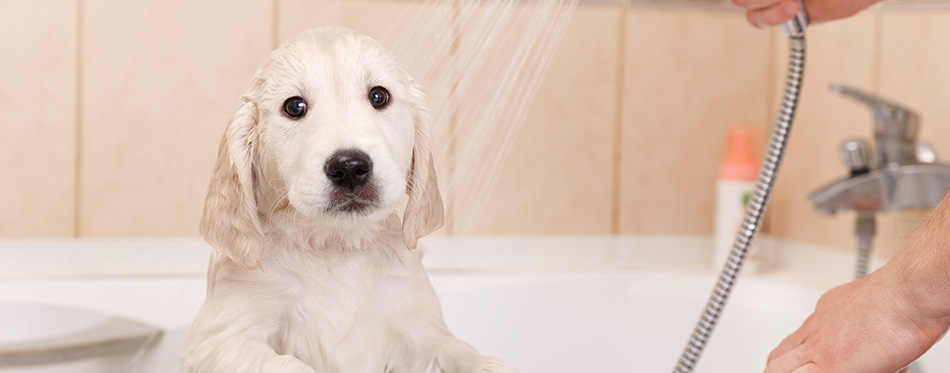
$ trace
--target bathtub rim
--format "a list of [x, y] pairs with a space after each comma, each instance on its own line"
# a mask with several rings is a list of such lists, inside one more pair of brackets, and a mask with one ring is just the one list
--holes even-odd
[[[713, 244], [711, 236], [589, 235], [547, 235], [543, 236], [512, 236], [426, 237], [422, 241], [426, 251], [424, 264], [429, 272], [484, 271], [528, 271], [612, 269], [616, 270], [643, 269], [710, 270]], [[0, 239], [0, 255], [6, 259], [0, 262], [0, 280], [45, 278], [158, 277], [204, 277], [212, 248], [198, 238], [147, 238], [22, 239]], [[854, 262], [854, 252], [763, 236], [758, 242], [773, 252], [778, 265], [761, 271], [768, 274], [789, 275], [822, 287], [849, 282]], [[872, 258], [872, 268], [877, 268], [886, 261], [881, 258]]]

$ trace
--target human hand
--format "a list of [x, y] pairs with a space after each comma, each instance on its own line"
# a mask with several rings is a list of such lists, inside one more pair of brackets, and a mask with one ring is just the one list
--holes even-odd
[[[732, 0], [733, 4], [746, 9], [746, 17], [749, 23], [757, 27], [762, 28], [779, 25], [791, 19], [799, 10], [800, 5], [797, 0]], [[804, 0], [809, 19], [813, 23], [817, 23], [845, 18], [853, 15], [875, 3], [880, 0]]]
[[[930, 348], [943, 335], [950, 323], [945, 311], [936, 312], [936, 307], [920, 300], [920, 288], [915, 281], [907, 281], [902, 270], [907, 267], [898, 260], [859, 280], [834, 288], [821, 297], [815, 311], [800, 328], [786, 338], [769, 355], [765, 373], [803, 372], [873, 372], [892, 373], [905, 368]], [[931, 292], [930, 298], [942, 296]]]

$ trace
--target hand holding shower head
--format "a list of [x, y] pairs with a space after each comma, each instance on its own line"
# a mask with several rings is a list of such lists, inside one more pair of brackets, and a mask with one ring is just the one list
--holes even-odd
[[805, 48], [804, 33], [808, 20], [803, 1], [799, 0], [800, 10], [794, 18], [782, 25], [782, 29], [789, 38], [789, 63], [784, 94], [765, 155], [760, 169], [754, 192], [747, 205], [746, 212], [728, 259], [721, 272], [716, 284], [701, 316], [674, 370], [675, 373], [690, 373], [695, 366], [719, 318], [738, 275], [751, 243], [759, 229], [771, 192], [787, 142], [797, 105], [801, 87]]

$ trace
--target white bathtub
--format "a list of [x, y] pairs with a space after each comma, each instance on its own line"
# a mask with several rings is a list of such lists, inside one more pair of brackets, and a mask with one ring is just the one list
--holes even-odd
[[[486, 354], [503, 358], [525, 372], [670, 372], [713, 285], [714, 274], [708, 265], [708, 238], [571, 237], [567, 238], [431, 239], [427, 262], [432, 280], [442, 300], [446, 320], [453, 332]], [[151, 241], [0, 242], [0, 254], [19, 262], [0, 264], [0, 303], [54, 304], [138, 320], [161, 328], [165, 332], [152, 346], [137, 351], [58, 364], [0, 368], [0, 372], [169, 372], [177, 370], [177, 352], [204, 297], [205, 283], [202, 273], [209, 249], [195, 240], [157, 240]], [[698, 372], [761, 372], [768, 352], [807, 316], [822, 291], [846, 279], [851, 270], [850, 255], [806, 246], [779, 243], [787, 267], [769, 274], [745, 276], [740, 280], [698, 368]], [[920, 361], [927, 372], [950, 372], [950, 343], [940, 343]]]

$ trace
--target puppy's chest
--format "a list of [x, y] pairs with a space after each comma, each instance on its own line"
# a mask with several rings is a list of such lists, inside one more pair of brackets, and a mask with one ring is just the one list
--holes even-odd
[[287, 299], [289, 311], [285, 317], [285, 323], [289, 326], [293, 326], [292, 330], [314, 332], [331, 339], [341, 338], [363, 324], [374, 322], [379, 323], [385, 314], [385, 310], [395, 308], [392, 296], [399, 291], [398, 287], [387, 284], [385, 278], [356, 278], [338, 275], [338, 278], [317, 280], [313, 279], [306, 279], [299, 281], [299, 287], [293, 296]]
[[292, 354], [316, 368], [321, 367], [328, 371], [382, 371], [390, 364], [387, 360], [394, 350], [412, 350], [416, 348], [408, 343], [407, 333], [427, 333], [421, 319], [428, 317], [438, 317], [438, 305], [434, 294], [426, 294], [428, 282], [421, 284], [419, 277], [404, 269], [374, 266], [369, 263], [349, 262], [326, 271], [317, 270], [301, 274], [288, 274], [280, 281], [293, 290], [288, 292], [286, 313], [281, 321], [283, 327], [275, 341], [281, 353]]
[[[372, 295], [368, 289], [352, 289], [348, 295], [334, 294], [326, 292], [306, 292], [292, 304], [290, 310], [282, 322], [284, 326], [279, 334], [281, 353], [294, 355], [314, 367], [333, 368], [326, 371], [368, 371], [365, 369], [354, 369], [354, 363], [364, 366], [385, 365], [384, 359], [388, 354], [389, 347], [393, 344], [391, 320], [384, 311], [390, 308], [386, 300]], [[362, 361], [352, 359], [361, 351]]]

